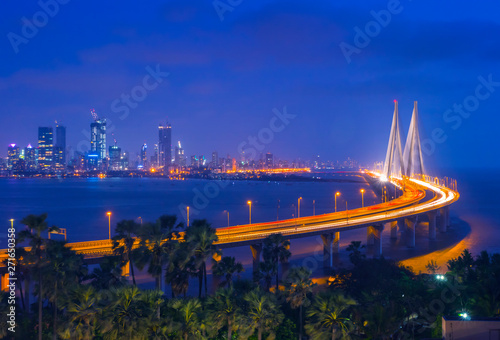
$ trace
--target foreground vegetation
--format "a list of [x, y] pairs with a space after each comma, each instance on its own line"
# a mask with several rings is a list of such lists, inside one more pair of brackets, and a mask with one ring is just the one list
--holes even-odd
[[[473, 316], [500, 316], [500, 255], [483, 252], [475, 258], [466, 250], [457, 258], [449, 261], [446, 276], [415, 274], [408, 268], [386, 259], [365, 259], [360, 242], [352, 242], [348, 249], [352, 267], [333, 271], [327, 285], [317, 286], [311, 281], [309, 269], [301, 267], [285, 269], [290, 254], [288, 241], [278, 234], [272, 235], [263, 243], [263, 260], [253, 281], [241, 280], [242, 265], [231, 257], [224, 257], [214, 245], [217, 238], [215, 232], [205, 220], [197, 220], [187, 229], [173, 216], [161, 216], [156, 222], [140, 224], [130, 220], [118, 222], [114, 239], [114, 256], [107, 258], [90, 272], [81, 256], [65, 246], [65, 242], [44, 238], [48, 228], [45, 215], [30, 215], [20, 222], [29, 228], [18, 234], [18, 241], [25, 240], [31, 247], [29, 252], [17, 248], [18, 297], [15, 336], [20, 339], [298, 339], [301, 335], [308, 339], [406, 339], [440, 336], [442, 315], [456, 315], [465, 312]], [[144, 290], [136, 287], [136, 269], [145, 270], [155, 279], [155, 290]], [[7, 293], [1, 292], [0, 337], [10, 336], [6, 321]], [[213, 272], [220, 278], [218, 290], [209, 296], [207, 282], [207, 262], [212, 262]], [[187, 296], [191, 277], [197, 280], [197, 297]], [[130, 281], [122, 276], [123, 266], [130, 264]], [[444, 272], [432, 262], [427, 265], [430, 273]], [[168, 297], [161, 289], [163, 282], [170, 287]], [[138, 248], [131, 247], [137, 237], [141, 241]], [[179, 242], [179, 231], [185, 231], [183, 242]], [[29, 301], [33, 294], [37, 301]]]

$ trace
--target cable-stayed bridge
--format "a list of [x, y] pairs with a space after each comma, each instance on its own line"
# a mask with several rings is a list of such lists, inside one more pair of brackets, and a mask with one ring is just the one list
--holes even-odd
[[[363, 228], [367, 230], [367, 244], [373, 247], [374, 256], [382, 256], [382, 232], [384, 228], [390, 228], [390, 236], [393, 240], [401, 234], [407, 247], [415, 247], [415, 230], [419, 220], [429, 221], [429, 239], [435, 239], [437, 231], [445, 233], [450, 224], [449, 206], [459, 198], [456, 181], [448, 178], [442, 179], [431, 177], [425, 174], [418, 127], [418, 115], [417, 102], [415, 102], [411, 121], [404, 149], [401, 142], [398, 104], [395, 100], [395, 107], [384, 167], [382, 173], [367, 171], [359, 172], [375, 187], [391, 186], [402, 193], [400, 197], [376, 205], [333, 213], [262, 223], [258, 223], [227, 227], [217, 229], [218, 240], [215, 245], [222, 248], [250, 246], [255, 272], [261, 259], [262, 241], [270, 235], [279, 233], [289, 239], [296, 239], [320, 234], [323, 244], [323, 267], [330, 267], [334, 254], [339, 252], [339, 240], [343, 231]], [[111, 240], [99, 240], [95, 241], [67, 243], [67, 246], [84, 255], [85, 259], [91, 263], [113, 254]], [[5, 271], [4, 261], [7, 257], [7, 249], [0, 250], [0, 270], [4, 271], [1, 282], [3, 290], [8, 283], [8, 275]], [[128, 276], [128, 266], [124, 266], [123, 274]], [[138, 239], [135, 246], [139, 246]]]

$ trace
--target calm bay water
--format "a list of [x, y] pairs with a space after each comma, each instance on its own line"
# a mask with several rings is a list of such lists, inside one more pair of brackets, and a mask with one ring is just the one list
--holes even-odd
[[[289, 218], [296, 214], [297, 200], [301, 196], [301, 216], [312, 215], [314, 199], [316, 215], [334, 211], [333, 193], [339, 191], [343, 194], [337, 199], [338, 210], [344, 210], [347, 200], [349, 209], [361, 206], [360, 188], [365, 188], [365, 205], [372, 204], [379, 201], [367, 183], [360, 177], [335, 176], [337, 180], [350, 180], [356, 182], [300, 182], [218, 181], [195, 180], [175, 181], [153, 178], [62, 179], [0, 179], [0, 224], [9, 225], [8, 219], [15, 218], [18, 228], [23, 228], [17, 222], [27, 215], [47, 212], [49, 224], [67, 228], [69, 241], [82, 241], [108, 238], [108, 223], [106, 212], [112, 211], [112, 231], [117, 221], [124, 219], [151, 221], [163, 214], [174, 214], [184, 222], [186, 205], [191, 206], [191, 221], [196, 218], [205, 218], [215, 227], [227, 226], [227, 215], [224, 210], [229, 211], [230, 225], [248, 224], [248, 200], [252, 201], [252, 223], [275, 220], [278, 213], [280, 219]], [[500, 184], [499, 179], [500, 170], [490, 171], [464, 170], [449, 174], [457, 179], [461, 196], [460, 200], [452, 206], [451, 213], [454, 228], [465, 228], [460, 244], [441, 256], [444, 263], [448, 257], [458, 255], [464, 248], [468, 248], [475, 254], [484, 249], [490, 252], [500, 252]], [[345, 247], [351, 240], [366, 240], [365, 230], [342, 233], [341, 247]], [[292, 241], [292, 247], [297, 246], [295, 253], [306, 253], [313, 249], [305, 244], [309, 241]], [[404, 258], [416, 256], [415, 251], [406, 249], [402, 246], [396, 253], [405, 253]], [[390, 248], [386, 229], [384, 233], [384, 247]], [[5, 248], [6, 234], [0, 234], [0, 241]], [[423, 230], [420, 245], [428, 244]], [[429, 252], [438, 249], [439, 245], [430, 245]], [[320, 244], [314, 240], [314, 250]], [[442, 239], [450, 238], [443, 233]], [[278, 199], [281, 208], [277, 209]]]
[[333, 193], [339, 190], [342, 194], [337, 200], [338, 210], [345, 210], [347, 200], [349, 209], [361, 206], [360, 188], [365, 188], [365, 204], [373, 204], [378, 199], [367, 184], [361, 177], [345, 176], [336, 176], [338, 180], [347, 179], [354, 182], [274, 182], [246, 181], [168, 180], [160, 178], [116, 178], [94, 179], [0, 179], [0, 222], [8, 225], [8, 219], [14, 218], [17, 222], [28, 214], [48, 213], [49, 224], [67, 229], [68, 241], [82, 241], [108, 238], [108, 219], [105, 212], [111, 211], [112, 230], [117, 221], [125, 219], [152, 221], [164, 214], [176, 214], [180, 220], [185, 221], [185, 206], [190, 205], [190, 219], [205, 218], [215, 227], [227, 226], [227, 215], [224, 210], [229, 211], [230, 226], [248, 223], [249, 214], [247, 201], [252, 200], [252, 223], [289, 218], [297, 213], [297, 199], [301, 196], [301, 216], [312, 215], [314, 199], [316, 215], [334, 211]]

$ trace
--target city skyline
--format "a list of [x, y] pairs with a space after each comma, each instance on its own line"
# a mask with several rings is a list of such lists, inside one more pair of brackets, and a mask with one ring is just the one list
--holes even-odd
[[[295, 117], [264, 149], [288, 159], [313, 157], [313, 151], [326, 159], [344, 159], [349, 156], [372, 164], [385, 149], [392, 113], [391, 100], [399, 99], [402, 127], [408, 127], [413, 100], [418, 100], [423, 123], [421, 134], [428, 151], [428, 163], [438, 168], [459, 166], [498, 167], [500, 160], [479, 156], [476, 150], [488, 155], [495, 140], [496, 110], [499, 104], [497, 69], [497, 36], [489, 33], [498, 30], [499, 19], [494, 16], [496, 4], [489, 0], [471, 8], [462, 2], [450, 7], [443, 4], [433, 4], [435, 11], [429, 13], [427, 3], [401, 2], [386, 23], [380, 15], [387, 12], [387, 3], [368, 2], [360, 4], [318, 2], [314, 7], [297, 1], [242, 3], [221, 17], [210, 2], [184, 3], [180, 1], [156, 2], [136, 12], [127, 1], [122, 4], [118, 15], [108, 19], [106, 11], [94, 10], [95, 3], [60, 5], [57, 14], [26, 43], [13, 46], [8, 37], [0, 43], [4, 51], [0, 68], [0, 89], [4, 99], [0, 123], [9, 132], [19, 131], [18, 135], [1, 134], [0, 145], [33, 143], [32, 131], [57, 119], [68, 128], [68, 146], [76, 147], [88, 138], [89, 109], [93, 108], [108, 121], [108, 127], [123, 149], [135, 153], [141, 144], [155, 145], [156, 124], [167, 121], [178, 128], [172, 141], [182, 140], [184, 149], [207, 155], [216, 149], [221, 154], [236, 154], [240, 144], [270, 125], [274, 109], [282, 111], [284, 107]], [[22, 34], [23, 16], [29, 19], [42, 10], [36, 3], [24, 6], [11, 6], [9, 16], [0, 25], [5, 33]], [[368, 36], [363, 31], [372, 25], [379, 31]], [[92, 13], [94, 25], [88, 25], [84, 13]], [[1, 147], [0, 157], [6, 157], [6, 147]], [[78, 43], [67, 39], [78, 35]], [[483, 124], [484, 119], [491, 120], [493, 124]]]

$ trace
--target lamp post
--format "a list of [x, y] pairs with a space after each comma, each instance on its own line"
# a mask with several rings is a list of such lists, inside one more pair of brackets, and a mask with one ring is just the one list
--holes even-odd
[[190, 213], [190, 208], [191, 207], [187, 206], [187, 227], [189, 227], [190, 221], [190, 215], [189, 217]]
[[138, 218], [140, 221], [141, 226], [143, 223], [142, 217], [140, 215]]
[[298, 200], [298, 210], [297, 217], [300, 218], [300, 202], [302, 199], [302, 197], [299, 197]]
[[279, 219], [279, 211], [280, 205], [280, 201], [278, 198], [277, 205], [277, 222]]
[[249, 224], [251, 224], [251, 209], [252, 203], [251, 201], [247, 201], [247, 203], [249, 207]]
[[108, 216], [108, 234], [110, 240], [111, 238], [111, 216], [112, 214], [109, 210], [106, 215]]
[[340, 192], [336, 192], [335, 195], [335, 212], [337, 212], [337, 197], [340, 196]]
[[346, 200], [346, 225], [348, 222], [348, 204]]
[[364, 207], [364, 195], [365, 189], [361, 189], [360, 191], [362, 196], [362, 207]]
[[229, 223], [229, 211], [225, 210], [222, 212], [225, 213], [223, 212], [227, 213], [227, 226], [228, 228], [230, 224]]
[[313, 200], [313, 216], [315, 216], [315, 200]]

